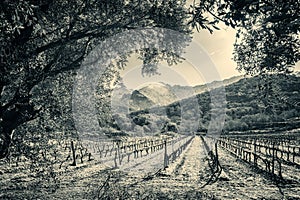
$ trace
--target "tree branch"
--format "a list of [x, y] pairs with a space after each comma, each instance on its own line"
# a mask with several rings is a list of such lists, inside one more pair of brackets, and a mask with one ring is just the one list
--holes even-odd
[[228, 22], [218, 16], [211, 11], [210, 11], [208, 7], [204, 6], [205, 10], [210, 13], [213, 17], [225, 23], [229, 23]]

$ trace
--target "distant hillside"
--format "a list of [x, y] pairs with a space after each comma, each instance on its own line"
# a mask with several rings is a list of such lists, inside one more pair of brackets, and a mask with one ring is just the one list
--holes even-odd
[[222, 81], [214, 81], [210, 83], [203, 85], [194, 86], [193, 89], [194, 89], [196, 94], [198, 94], [208, 91], [209, 89], [213, 89], [223, 86], [221, 85], [225, 86], [229, 85], [238, 81], [242, 79], [243, 78], [245, 77], [241, 75], [240, 76], [236, 76], [226, 79], [225, 79]]
[[[270, 132], [276, 130], [285, 130], [300, 127], [300, 78], [295, 75], [273, 75], [267, 79], [262, 79], [258, 77], [245, 78], [241, 79], [236, 78], [236, 82], [229, 84], [225, 87], [226, 93], [226, 99], [227, 103], [226, 108], [226, 119], [224, 129], [225, 132], [268, 129]], [[143, 123], [138, 124], [146, 129], [154, 124], [149, 120], [154, 118], [159, 119], [165, 114], [159, 110], [165, 110], [170, 123], [180, 125], [181, 121], [181, 109], [180, 102], [178, 101], [164, 107], [156, 108], [155, 117], [153, 117], [151, 113], [142, 111], [134, 113], [131, 115], [137, 122], [139, 118], [144, 119]], [[207, 130], [211, 117], [211, 101], [209, 92], [203, 92], [197, 95], [198, 103], [201, 110], [201, 115], [198, 130], [203, 131]], [[184, 100], [188, 104], [185, 108], [185, 112], [188, 113], [194, 109], [195, 105], [191, 97]]]
[[[244, 78], [230, 85], [226, 86], [226, 98], [227, 102], [226, 115], [226, 120], [224, 130], [227, 131], [239, 131], [269, 128], [290, 128], [299, 126], [300, 106], [300, 78], [294, 75], [285, 76], [283, 75], [273, 75], [268, 80], [264, 80], [259, 77]], [[197, 95], [198, 99], [203, 111], [203, 115], [201, 124], [203, 129], [207, 128], [209, 122], [210, 108], [210, 102], [209, 93], [208, 92]]]
[[146, 86], [138, 90], [134, 90], [132, 93], [130, 100], [130, 105], [131, 111], [135, 111], [139, 110], [148, 109], [154, 106], [164, 106], [178, 100], [177, 96], [176, 96], [172, 90], [168, 85], [161, 83], [154, 83]]
[[153, 83], [132, 92], [130, 103], [130, 110], [133, 111], [148, 109], [154, 106], [164, 106], [185, 98], [208, 91], [210, 87], [210, 89], [214, 89], [219, 87], [223, 85], [225, 86], [236, 82], [243, 78], [243, 76], [234, 76], [234, 77], [220, 81], [216, 81], [207, 84], [194, 86], [186, 86], [174, 85], [172, 86], [167, 84], [161, 83]]

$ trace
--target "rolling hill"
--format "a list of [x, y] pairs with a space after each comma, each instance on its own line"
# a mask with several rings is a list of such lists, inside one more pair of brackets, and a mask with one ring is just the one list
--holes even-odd
[[[240, 79], [230, 84], [225, 87], [226, 93], [226, 119], [223, 131], [227, 132], [238, 131], [255, 130], [262, 129], [270, 131], [291, 129], [300, 127], [300, 80], [299, 76], [293, 75], [271, 75], [269, 78], [263, 78], [258, 76]], [[199, 131], [206, 131], [211, 120], [212, 109], [211, 104], [210, 93], [207, 91], [196, 95], [201, 112], [201, 117], [199, 123]], [[181, 101], [177, 101], [165, 106], [156, 107], [157, 114], [155, 118], [161, 117], [165, 114], [167, 117], [169, 122], [179, 126], [181, 122]], [[151, 120], [147, 120], [153, 118], [153, 112], [138, 111], [131, 114], [132, 117], [136, 119], [141, 117], [146, 119], [144, 124], [138, 124], [143, 127], [151, 125]], [[184, 100], [188, 106], [184, 108], [193, 110], [195, 106], [191, 98], [184, 99]], [[165, 110], [166, 112], [159, 111], [157, 110]], [[187, 109], [185, 112], [189, 112]]]

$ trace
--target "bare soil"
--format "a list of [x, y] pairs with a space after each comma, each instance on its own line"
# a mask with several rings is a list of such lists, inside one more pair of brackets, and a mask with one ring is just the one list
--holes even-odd
[[141, 164], [137, 164], [138, 170], [134, 170], [134, 165], [131, 170], [124, 171], [119, 169], [110, 169], [95, 161], [80, 165], [76, 167], [70, 168], [65, 172], [61, 172], [57, 177], [57, 188], [50, 190], [35, 190], [34, 186], [29, 187], [32, 181], [29, 176], [23, 179], [25, 187], [15, 188], [16, 182], [21, 180], [22, 174], [14, 173], [5, 173], [1, 174], [0, 185], [0, 199], [231, 199], [300, 199], [300, 170], [296, 168], [290, 167], [282, 168], [287, 172], [285, 176], [286, 182], [278, 182], [274, 180], [270, 176], [246, 163], [237, 159], [225, 150], [218, 148], [219, 159], [222, 171], [218, 179], [214, 182], [207, 184], [211, 177], [211, 170], [208, 164], [209, 158], [205, 152], [203, 143], [200, 138], [196, 136], [183, 153], [172, 163], [164, 170], [155, 170], [149, 173], [149, 164], [151, 167], [151, 159]]

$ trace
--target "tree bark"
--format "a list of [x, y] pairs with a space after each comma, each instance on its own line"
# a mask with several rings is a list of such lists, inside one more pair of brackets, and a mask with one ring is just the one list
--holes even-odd
[[7, 157], [9, 153], [9, 149], [11, 144], [11, 134], [6, 132], [2, 132], [0, 136], [0, 159], [3, 159]]
[[11, 145], [13, 134], [13, 132], [17, 127], [26, 122], [32, 120], [36, 118], [36, 114], [40, 111], [38, 110], [34, 110], [33, 106], [28, 103], [26, 98], [26, 102], [17, 103], [13, 103], [10, 107], [6, 108], [6, 106], [0, 108], [1, 110], [1, 114], [0, 119], [2, 120], [0, 123], [0, 159], [6, 158], [7, 157], [9, 153], [9, 149]]

